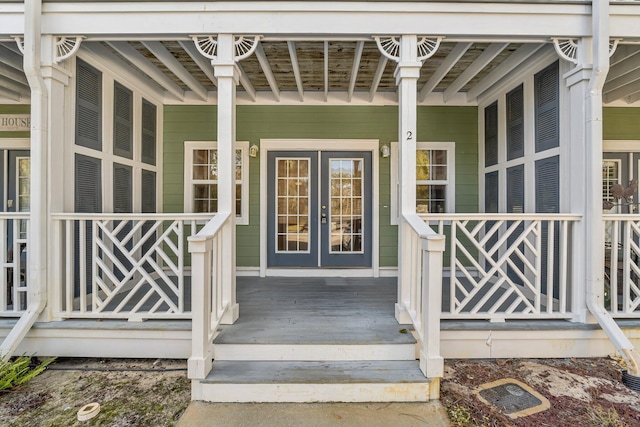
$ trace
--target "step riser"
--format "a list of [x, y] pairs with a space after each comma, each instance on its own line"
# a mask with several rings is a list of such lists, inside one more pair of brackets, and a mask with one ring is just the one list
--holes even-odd
[[278, 345], [252, 344], [219, 344], [214, 346], [215, 359], [226, 361], [238, 360], [251, 361], [349, 361], [394, 360], [416, 360], [416, 348], [414, 344], [392, 345]]
[[372, 383], [337, 384], [205, 384], [194, 381], [192, 389], [192, 399], [210, 402], [237, 403], [284, 403], [317, 402], [427, 402], [430, 398], [430, 389], [434, 385], [429, 383], [386, 383], [382, 384]]

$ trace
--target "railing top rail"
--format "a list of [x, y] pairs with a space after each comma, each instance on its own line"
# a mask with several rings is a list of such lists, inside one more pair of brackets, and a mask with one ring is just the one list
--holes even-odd
[[527, 213], [523, 214], [515, 213], [451, 213], [447, 214], [416, 214], [423, 220], [431, 221], [446, 220], [556, 220], [577, 221], [582, 219], [582, 215], [578, 214], [573, 214]]
[[619, 220], [640, 220], [640, 213], [636, 214], [603, 214], [603, 219], [606, 220]]
[[416, 233], [422, 238], [430, 239], [441, 238], [445, 237], [441, 235], [435, 231], [416, 214], [404, 214], [403, 217]]
[[0, 220], [5, 219], [28, 219], [30, 216], [30, 212], [0, 212]]
[[218, 212], [197, 234], [188, 238], [188, 242], [204, 241], [213, 238], [218, 232], [221, 228], [231, 216], [231, 212]]
[[211, 219], [214, 214], [210, 213], [55, 213], [51, 215], [53, 219], [62, 220], [179, 220], [184, 220], [188, 221], [193, 220], [203, 220], [207, 221]]

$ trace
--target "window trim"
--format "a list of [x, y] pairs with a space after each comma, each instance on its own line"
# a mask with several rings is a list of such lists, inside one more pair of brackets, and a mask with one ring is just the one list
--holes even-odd
[[[432, 142], [425, 141], [416, 143], [416, 150], [445, 150], [447, 153], [447, 177], [446, 181], [440, 180], [432, 180], [428, 184], [445, 184], [447, 189], [446, 192], [446, 213], [455, 213], [455, 142]], [[398, 176], [399, 164], [399, 147], [397, 142], [391, 142], [390, 179], [390, 225], [398, 225], [400, 212], [398, 203], [399, 185]]]
[[[193, 213], [193, 187], [194, 183], [192, 178], [193, 174], [193, 151], [199, 149], [217, 149], [217, 141], [184, 141], [184, 213]], [[235, 150], [241, 150], [242, 163], [241, 164], [242, 169], [241, 192], [241, 202], [242, 216], [236, 216], [236, 225], [249, 225], [249, 141], [236, 141], [234, 145]]]

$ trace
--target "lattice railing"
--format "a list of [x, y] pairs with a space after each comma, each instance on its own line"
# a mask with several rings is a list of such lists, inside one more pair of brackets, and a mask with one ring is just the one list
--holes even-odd
[[0, 213], [0, 220], [0, 268], [0, 316], [7, 317], [16, 317], [21, 315], [26, 309], [28, 305], [28, 271], [27, 256], [29, 213]]
[[190, 318], [190, 282], [185, 281], [186, 237], [195, 233], [211, 218], [210, 214], [58, 214], [53, 216], [57, 222], [62, 248], [60, 255], [60, 271], [62, 287], [57, 296], [60, 308], [57, 315], [62, 318], [125, 318], [129, 320]]
[[605, 271], [604, 278], [605, 306], [613, 317], [624, 318], [640, 318], [640, 215], [621, 214], [605, 214], [604, 218], [605, 238]]
[[445, 259], [449, 264], [449, 277], [443, 293], [443, 318], [456, 319], [484, 319], [498, 321], [510, 319], [555, 318], [571, 318], [572, 314], [568, 298], [569, 293], [568, 270], [570, 263], [570, 235], [573, 223], [581, 217], [573, 215], [543, 214], [459, 214], [443, 215], [438, 214], [420, 216], [434, 226], [439, 233], [447, 235], [448, 243]]

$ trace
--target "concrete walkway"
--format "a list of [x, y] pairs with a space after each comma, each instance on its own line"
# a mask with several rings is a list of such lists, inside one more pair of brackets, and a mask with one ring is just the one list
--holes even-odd
[[426, 403], [310, 403], [306, 404], [290, 403], [218, 403], [192, 402], [178, 422], [177, 427], [233, 426], [234, 427], [249, 426], [253, 427], [262, 426], [292, 427], [307, 426], [321, 427], [326, 426], [355, 426], [378, 427], [399, 426], [408, 427], [415, 426], [446, 427], [450, 426], [446, 411], [439, 401], [433, 401]]

